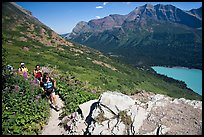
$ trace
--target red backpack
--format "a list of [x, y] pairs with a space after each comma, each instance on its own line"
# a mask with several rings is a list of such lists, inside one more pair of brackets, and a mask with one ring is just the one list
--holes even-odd
[[36, 78], [38, 78], [42, 77], [42, 73], [41, 72], [37, 72], [36, 74]]

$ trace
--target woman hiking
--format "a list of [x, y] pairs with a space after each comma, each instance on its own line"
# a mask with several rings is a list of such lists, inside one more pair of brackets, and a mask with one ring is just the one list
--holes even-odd
[[22, 76], [26, 79], [29, 77], [28, 70], [24, 63], [21, 63], [21, 65], [18, 69], [18, 74]]
[[42, 70], [41, 70], [39, 65], [36, 65], [36, 67], [33, 73], [35, 78], [37, 79], [39, 83], [42, 81]]
[[59, 110], [59, 108], [56, 101], [55, 91], [56, 87], [56, 80], [52, 79], [46, 71], [43, 75], [42, 81], [42, 85], [45, 93], [49, 98], [51, 103], [51, 106], [55, 108], [57, 110]]

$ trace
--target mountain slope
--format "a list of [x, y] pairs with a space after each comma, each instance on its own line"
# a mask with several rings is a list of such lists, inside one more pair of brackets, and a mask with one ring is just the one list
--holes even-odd
[[[39, 21], [28, 11], [12, 3], [3, 3], [2, 22], [2, 30], [3, 42], [2, 46], [3, 50], [6, 50], [5, 58], [7, 63], [11, 65], [16, 69], [19, 67], [20, 62], [25, 62], [25, 63], [31, 75], [36, 64], [43, 66], [49, 65], [54, 68], [56, 72], [60, 75], [67, 73], [71, 74], [79, 81], [86, 83], [91, 90], [96, 90], [101, 91], [106, 90], [119, 91], [128, 94], [133, 94], [139, 91], [144, 90], [152, 92], [166, 94], [175, 97], [184, 97], [192, 99], [201, 99], [201, 96], [186, 88], [186, 85], [182, 82], [176, 81], [171, 79], [167, 79], [147, 71], [133, 68], [130, 66], [122, 64], [111, 58], [103, 55], [101, 52], [73, 42], [67, 41]], [[60, 77], [55, 78], [60, 82]]]
[[193, 9], [189, 11], [186, 12], [196, 17], [201, 20], [202, 20], [202, 7], [201, 7], [197, 9]]
[[184, 11], [171, 5], [163, 5], [159, 4], [154, 6], [149, 4], [143, 5], [145, 6], [136, 7], [133, 11], [126, 15], [112, 15], [102, 18], [103, 19], [92, 20], [88, 22], [78, 23], [69, 36], [69, 39], [99, 50], [105, 52], [103, 53], [108, 53], [120, 55], [122, 60], [124, 60], [129, 63], [138, 66], [164, 65], [171, 66], [183, 66], [193, 68], [202, 68], [202, 6], [201, 8], [188, 11]]

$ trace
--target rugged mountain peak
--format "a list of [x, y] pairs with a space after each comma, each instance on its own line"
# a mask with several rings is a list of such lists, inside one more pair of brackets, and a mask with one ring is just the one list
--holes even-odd
[[188, 13], [191, 15], [192, 15], [196, 17], [201, 20], [202, 20], [202, 7], [201, 7], [197, 9], [193, 9], [189, 11], [185, 11]]
[[[106, 30], [111, 30], [115, 27], [117, 27], [121, 26], [127, 17], [127, 15], [112, 14], [110, 15], [100, 19], [95, 19], [91, 20], [87, 23], [88, 22], [79, 22], [73, 30], [73, 32], [72, 30], [73, 35], [78, 35], [82, 33], [85, 32], [102, 32]], [[79, 32], [80, 29], [80, 33]]]
[[175, 9], [176, 7], [170, 4], [165, 5], [161, 4], [158, 4], [154, 6], [155, 8], [164, 9]]
[[112, 17], [113, 16], [106, 16], [106, 17], [99, 19], [92, 20], [88, 22], [89, 26], [95, 30], [95, 31], [99, 31], [100, 32], [105, 30], [109, 30], [112, 29], [113, 26], [117, 25], [117, 23], [115, 21]]
[[[202, 30], [202, 7], [198, 9], [194, 9], [187, 12], [176, 7], [172, 5], [168, 5], [158, 4], [157, 5], [145, 4], [145, 5], [137, 7], [127, 15], [112, 14], [108, 16], [101, 19], [97, 19], [89, 21], [86, 28], [90, 27], [89, 31], [85, 32], [84, 29], [77, 29], [81, 35], [70, 35], [69, 38], [76, 42], [89, 46], [108, 53], [110, 52], [116, 54], [122, 55], [129, 59], [131, 63], [135, 63], [135, 58], [139, 63], [137, 64], [145, 64], [150, 59], [144, 59], [143, 55], [148, 54], [152, 54], [147, 57], [153, 56], [151, 51], [157, 49], [156, 46], [166, 45], [165, 48], [170, 47], [172, 48], [172, 51], [166, 50], [171, 53], [166, 54], [165, 51], [163, 56], [175, 55], [174, 48], [181, 47], [181, 45], [184, 47], [192, 48], [196, 45], [200, 45], [202, 40], [200, 30]], [[195, 46], [199, 48], [198, 50], [193, 50], [195, 56], [194, 60], [200, 62], [201, 57], [200, 46]], [[192, 56], [188, 52], [190, 51], [185, 51], [190, 57], [185, 56], [183, 61], [179, 61], [178, 65], [183, 64], [187, 59], [190, 65], [192, 61]], [[159, 65], [163, 62], [162, 64], [166, 64], [165, 62], [172, 62], [172, 64], [176, 64], [175, 63], [174, 59], [165, 58], [169, 61], [159, 61]], [[180, 56], [179, 54], [183, 54], [183, 47], [180, 53], [174, 56]], [[150, 49], [151, 45], [154, 45], [150, 51]], [[155, 52], [155, 56], [160, 55]], [[154, 61], [149, 61], [150, 65]], [[197, 65], [202, 63], [196, 63], [196, 67]], [[199, 59], [196, 57], [198, 54]], [[190, 36], [193, 39], [189, 39]], [[140, 55], [141, 59], [138, 58]], [[144, 61], [139, 61], [142, 59]], [[78, 28], [78, 25], [75, 27]], [[129, 55], [132, 54], [132, 57]], [[163, 52], [163, 48], [161, 52]]]
[[113, 19], [116, 23], [116, 25], [121, 26], [127, 17], [127, 15], [126, 15], [113, 14], [109, 15], [109, 16], [113, 18]]
[[147, 9], [153, 9], [155, 7], [151, 4], [146, 4], [143, 6]]
[[142, 12], [142, 13], [146, 10], [153, 10], [154, 8], [155, 7], [151, 4], [144, 4], [146, 5], [136, 7], [133, 11], [129, 13], [129, 14], [133, 13], [138, 14], [138, 11]]
[[[137, 7], [131, 12], [129, 13], [127, 18], [126, 21], [133, 21], [140, 22], [140, 24], [145, 22], [149, 19], [152, 19], [156, 21], [160, 20], [163, 21], [171, 21], [175, 22], [177, 20], [175, 16], [176, 12], [176, 7], [175, 7], [171, 5], [166, 5], [158, 4], [154, 6], [150, 4], [145, 4], [145, 5]], [[139, 21], [143, 20], [142, 21], [142, 22]]]
[[[189, 13], [187, 13], [176, 7], [172, 5], [168, 5], [158, 4], [154, 6], [151, 4], [145, 4], [145, 5], [137, 7], [131, 12], [130, 13], [126, 15], [112, 14], [103, 18], [90, 20], [88, 23], [84, 22], [79, 22], [73, 30], [73, 32], [72, 32], [74, 36], [85, 32], [102, 32], [106, 30], [111, 30], [116, 27], [120, 27], [125, 23], [129, 22], [128, 23], [132, 21], [137, 22], [138, 25], [142, 26], [150, 19], [156, 21], [166, 21], [183, 24], [191, 27], [195, 27], [200, 28], [201, 24], [198, 19], [199, 18], [201, 18], [202, 13], [196, 10], [189, 11]], [[193, 20], [193, 23], [190, 23], [186, 20]], [[197, 18], [194, 17], [195, 15]]]
[[78, 23], [77, 23], [76, 27], [72, 30], [72, 35], [80, 35], [78, 34], [86, 32], [90, 31], [90, 28], [87, 22], [83, 21], [82, 21]]

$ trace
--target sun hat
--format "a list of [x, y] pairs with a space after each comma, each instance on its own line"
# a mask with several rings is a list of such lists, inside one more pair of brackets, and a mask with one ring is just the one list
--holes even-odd
[[23, 64], [25, 63], [21, 63], [21, 66], [25, 65]]

